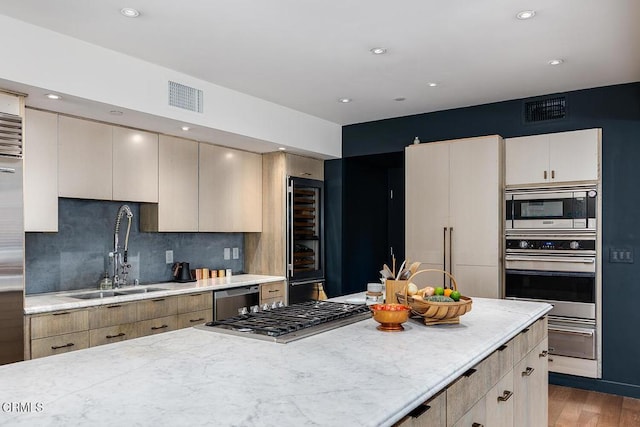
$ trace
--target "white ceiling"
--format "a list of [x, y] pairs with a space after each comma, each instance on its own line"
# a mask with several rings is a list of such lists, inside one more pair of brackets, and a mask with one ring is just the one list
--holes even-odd
[[[585, 88], [640, 81], [640, 1], [636, 0], [332, 0], [317, 1], [293, 0], [92, 0], [0, 0], [0, 13], [163, 66], [342, 125]], [[125, 18], [118, 11], [123, 7], [134, 7], [142, 13], [137, 19]], [[535, 19], [523, 21], [514, 18], [518, 10], [535, 9]], [[389, 53], [377, 57], [368, 52], [372, 47], [385, 47]], [[560, 66], [550, 66], [547, 62], [557, 57], [566, 61]], [[337, 102], [342, 96], [354, 99], [348, 105]], [[439, 83], [432, 89], [427, 82]]]

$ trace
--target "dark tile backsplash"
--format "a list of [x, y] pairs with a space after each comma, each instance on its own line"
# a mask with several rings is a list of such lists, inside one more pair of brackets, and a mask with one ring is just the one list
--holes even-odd
[[[129, 205], [134, 215], [131, 227], [129, 242], [130, 283], [139, 278], [140, 284], [162, 282], [170, 279], [171, 264], [166, 264], [165, 250], [173, 250], [174, 261], [188, 261], [192, 269], [201, 267], [220, 269], [231, 268], [235, 274], [243, 271], [243, 233], [144, 233], [139, 231], [139, 204], [103, 201], [59, 198], [59, 233], [26, 233], [25, 246], [25, 278], [27, 294], [72, 290], [97, 287], [99, 281], [108, 266], [108, 254], [113, 248], [115, 222], [119, 207], [123, 204]], [[240, 251], [239, 260], [224, 260], [224, 248], [238, 247]], [[126, 214], [121, 224], [120, 239], [123, 244], [127, 222]]]

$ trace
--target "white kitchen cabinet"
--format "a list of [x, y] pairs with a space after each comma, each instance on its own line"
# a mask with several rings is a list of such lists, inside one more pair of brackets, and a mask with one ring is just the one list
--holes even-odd
[[25, 113], [24, 156], [24, 227], [26, 232], [58, 232], [58, 114], [30, 109], [26, 109]]
[[58, 153], [59, 157], [58, 166], [58, 188], [60, 197], [65, 197], [108, 200], [112, 200], [112, 138], [113, 128], [109, 125], [60, 115], [58, 125]]
[[[405, 251], [407, 260], [422, 262], [421, 268], [431, 268], [447, 270], [454, 275], [463, 295], [496, 298], [500, 295], [500, 276], [499, 272], [502, 210], [502, 137], [490, 136], [408, 146], [406, 150], [406, 200]], [[424, 275], [417, 280], [432, 283], [435, 276]]]
[[113, 126], [113, 180], [112, 199], [122, 201], [145, 202], [158, 203], [158, 134]]
[[596, 181], [599, 177], [599, 164], [601, 145], [601, 129], [589, 129], [584, 130], [511, 138], [507, 139], [505, 143], [506, 172], [505, 177], [506, 184], [511, 186], [537, 184], [547, 184], [586, 181]]
[[286, 153], [285, 156], [287, 175], [297, 177], [319, 180], [324, 180], [324, 163], [319, 160], [303, 156]]
[[199, 232], [262, 232], [262, 157], [258, 154], [208, 144], [200, 143], [199, 164]]
[[150, 232], [198, 232], [198, 142], [165, 135], [159, 135], [159, 159], [158, 204], [142, 204], [140, 208], [140, 223], [141, 231]]

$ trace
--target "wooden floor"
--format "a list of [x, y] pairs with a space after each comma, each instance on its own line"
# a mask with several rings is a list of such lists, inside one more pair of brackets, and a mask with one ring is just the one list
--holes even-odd
[[553, 385], [549, 385], [549, 426], [558, 427], [636, 427], [640, 426], [640, 399], [626, 397]]

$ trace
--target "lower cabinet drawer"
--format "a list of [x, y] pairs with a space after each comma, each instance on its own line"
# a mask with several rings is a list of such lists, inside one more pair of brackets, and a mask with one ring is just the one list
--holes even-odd
[[395, 425], [395, 427], [441, 427], [445, 425], [446, 421], [446, 391], [442, 391], [414, 410]]
[[470, 410], [482, 396], [484, 396], [495, 383], [491, 381], [498, 376], [496, 369], [500, 369], [498, 365], [499, 356], [497, 350], [474, 367], [470, 369], [457, 380], [448, 387], [446, 400], [447, 408], [447, 425], [451, 426], [456, 424], [460, 418]]
[[514, 342], [514, 356], [513, 354], [514, 364], [518, 362], [539, 344], [548, 334], [547, 325], [547, 318], [543, 317], [535, 322], [512, 339], [513, 344]]
[[167, 316], [148, 320], [144, 321], [138, 322], [137, 327], [137, 335], [140, 337], [175, 330], [177, 329], [177, 314], [172, 316]]
[[485, 395], [460, 418], [452, 425], [455, 427], [495, 427], [486, 423], [486, 401], [487, 397]]
[[89, 329], [94, 329], [103, 328], [109, 326], [117, 325], [135, 322], [137, 318], [137, 310], [136, 303], [111, 304], [102, 306], [89, 310]]
[[89, 330], [89, 346], [92, 347], [130, 339], [137, 337], [137, 327], [136, 323], [128, 323], [124, 324]]
[[178, 313], [185, 313], [203, 310], [208, 309], [212, 310], [213, 304], [213, 292], [204, 292], [202, 293], [191, 294], [178, 296]]
[[273, 301], [284, 301], [285, 287], [284, 282], [274, 282], [272, 283], [266, 283], [260, 285], [260, 301], [261, 305]]
[[65, 353], [71, 351], [88, 348], [89, 346], [89, 335], [88, 331], [83, 331], [74, 333], [59, 335], [47, 338], [35, 339], [31, 341], [31, 358], [36, 358]]
[[65, 311], [42, 315], [31, 316], [31, 339], [37, 339], [75, 332], [86, 331], [88, 328], [88, 314], [87, 310], [78, 310], [74, 311]]
[[137, 320], [144, 320], [158, 318], [161, 316], [166, 316], [178, 314], [178, 297], [164, 297], [141, 301], [137, 303]]
[[197, 311], [188, 313], [178, 314], [178, 323], [177, 328], [180, 329], [202, 324], [213, 321], [213, 312], [211, 307], [210, 309]]

